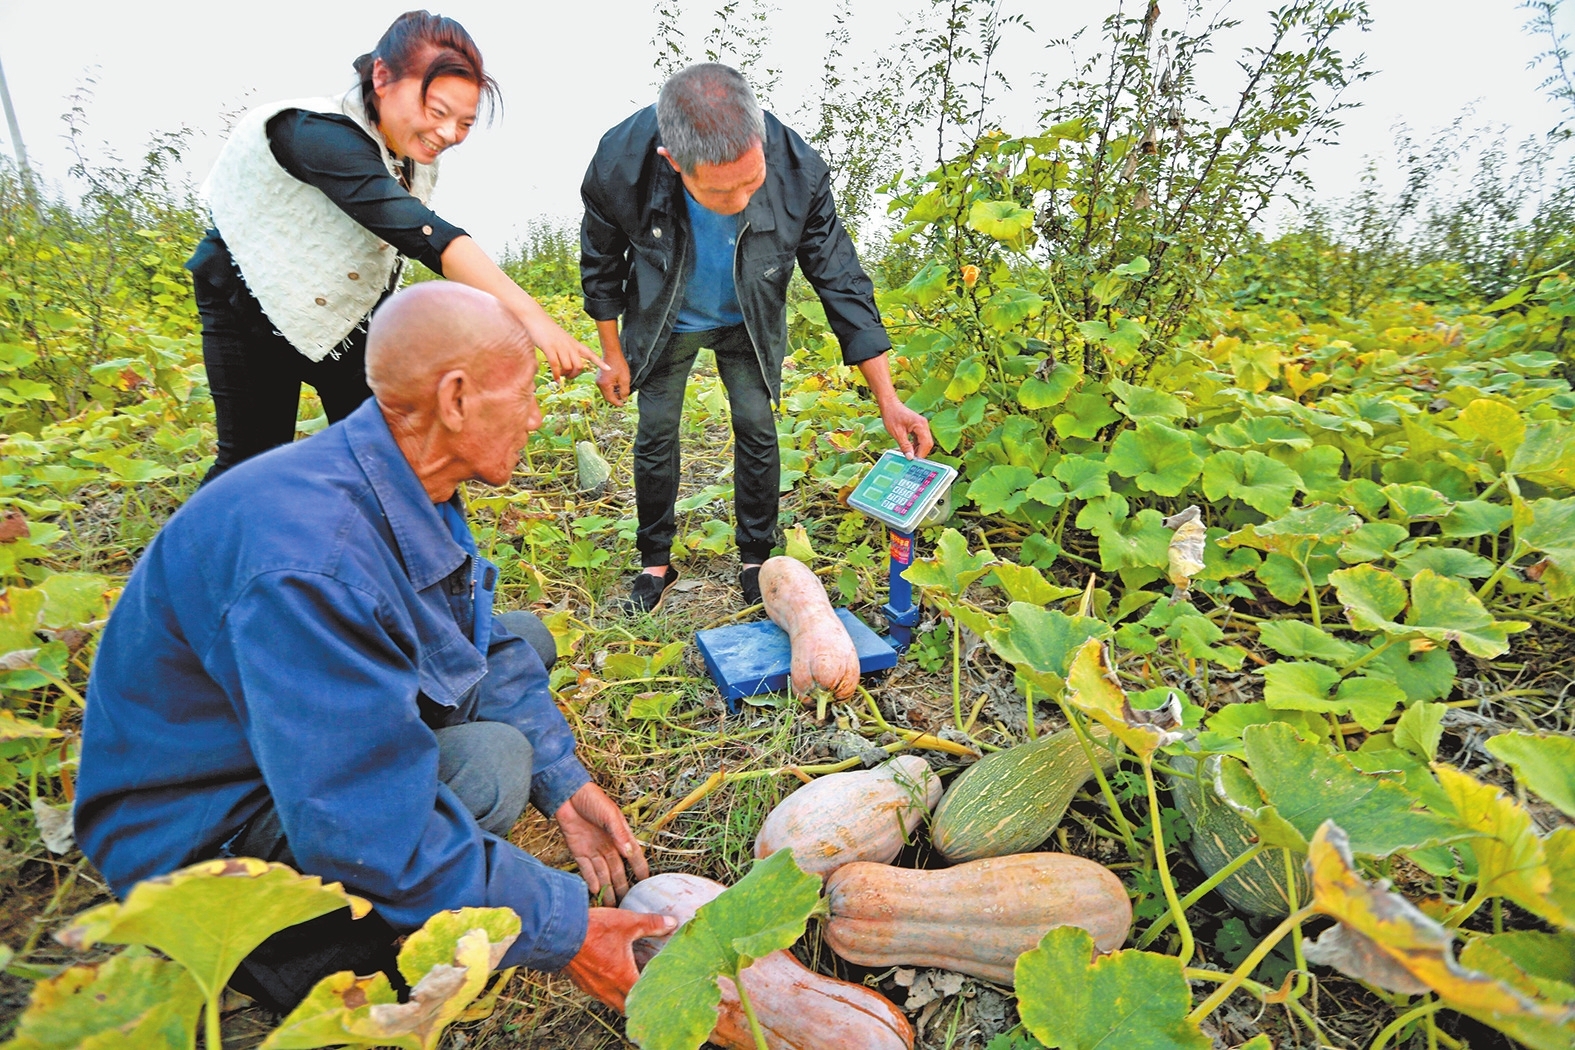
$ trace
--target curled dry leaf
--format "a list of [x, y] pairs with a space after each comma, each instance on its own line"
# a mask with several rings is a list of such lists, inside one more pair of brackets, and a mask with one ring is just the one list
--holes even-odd
[[1191, 578], [1204, 568], [1204, 547], [1207, 531], [1201, 520], [1201, 512], [1195, 504], [1180, 512], [1162, 520], [1164, 526], [1174, 531], [1168, 547], [1169, 579], [1177, 587], [1176, 598], [1183, 596], [1190, 587]]
[[34, 817], [43, 844], [54, 854], [61, 855], [69, 852], [75, 845], [72, 817], [74, 805], [56, 806], [36, 797], [32, 803]]
[[28, 536], [30, 532], [27, 520], [20, 511], [13, 509], [5, 512], [0, 517], [0, 543], [10, 543]]

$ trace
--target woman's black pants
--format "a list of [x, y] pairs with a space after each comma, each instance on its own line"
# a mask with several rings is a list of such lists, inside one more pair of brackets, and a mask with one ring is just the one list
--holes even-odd
[[195, 296], [202, 327], [203, 358], [215, 411], [218, 447], [216, 460], [204, 478], [204, 484], [245, 459], [294, 440], [302, 382], [310, 384], [318, 394], [330, 424], [344, 418], [372, 394], [365, 378], [366, 325], [359, 325], [334, 355], [313, 363], [277, 332], [253, 295], [241, 285], [237, 293], [227, 292], [194, 275]]

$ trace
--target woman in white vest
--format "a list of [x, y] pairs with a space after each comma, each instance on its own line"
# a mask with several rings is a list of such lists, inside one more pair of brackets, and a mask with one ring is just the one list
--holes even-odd
[[218, 454], [205, 482], [249, 457], [293, 440], [302, 381], [315, 387], [330, 423], [340, 420], [371, 395], [364, 374], [366, 323], [373, 309], [398, 285], [405, 257], [417, 258], [435, 272], [495, 295], [518, 317], [546, 358], [554, 377], [573, 376], [598, 357], [567, 334], [461, 230], [430, 210], [439, 154], [467, 138], [483, 97], [493, 105], [498, 92], [469, 33], [455, 20], [416, 11], [398, 17], [372, 51], [354, 61], [360, 84], [341, 97], [282, 101], [253, 109], [236, 125], [204, 187], [214, 224], [189, 261], [202, 328], [204, 360], [217, 416]]

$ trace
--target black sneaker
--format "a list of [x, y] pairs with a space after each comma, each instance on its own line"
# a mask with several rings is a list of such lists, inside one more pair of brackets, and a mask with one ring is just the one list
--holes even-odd
[[677, 582], [679, 575], [675, 567], [669, 565], [665, 574], [660, 577], [643, 571], [636, 575], [631, 590], [631, 596], [622, 602], [623, 611], [633, 615], [650, 612], [657, 608], [673, 584]]
[[743, 568], [740, 572], [738, 578], [742, 593], [744, 605], [750, 607], [762, 603], [762, 595], [759, 582], [761, 566], [756, 565]]

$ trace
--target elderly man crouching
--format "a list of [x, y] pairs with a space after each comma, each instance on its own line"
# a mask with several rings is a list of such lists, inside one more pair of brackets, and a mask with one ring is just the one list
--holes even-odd
[[491, 613], [497, 568], [477, 555], [456, 489], [463, 480], [505, 484], [540, 414], [534, 395], [535, 357], [527, 332], [493, 297], [460, 286], [432, 282], [401, 292], [377, 311], [369, 334], [366, 371], [375, 398], [321, 434], [245, 462], [198, 492], [168, 522], [137, 565], [103, 635], [89, 690], [75, 822], [78, 840], [118, 894], [140, 881], [206, 858], [254, 855], [337, 881], [373, 902], [374, 914], [352, 923], [347, 909], [278, 933], [244, 961], [232, 984], [275, 1010], [288, 1011], [329, 972], [384, 970], [399, 987], [393, 941], [442, 909], [507, 905], [520, 915], [523, 930], [502, 965], [566, 971], [579, 986], [618, 1008], [636, 976], [629, 946], [634, 938], [669, 932], [667, 920], [590, 906], [581, 880], [547, 867], [504, 839], [528, 800], [558, 820], [591, 891], [607, 886], [620, 896], [647, 865], [621, 813], [575, 758], [572, 734], [546, 689], [552, 638], [530, 613]]

